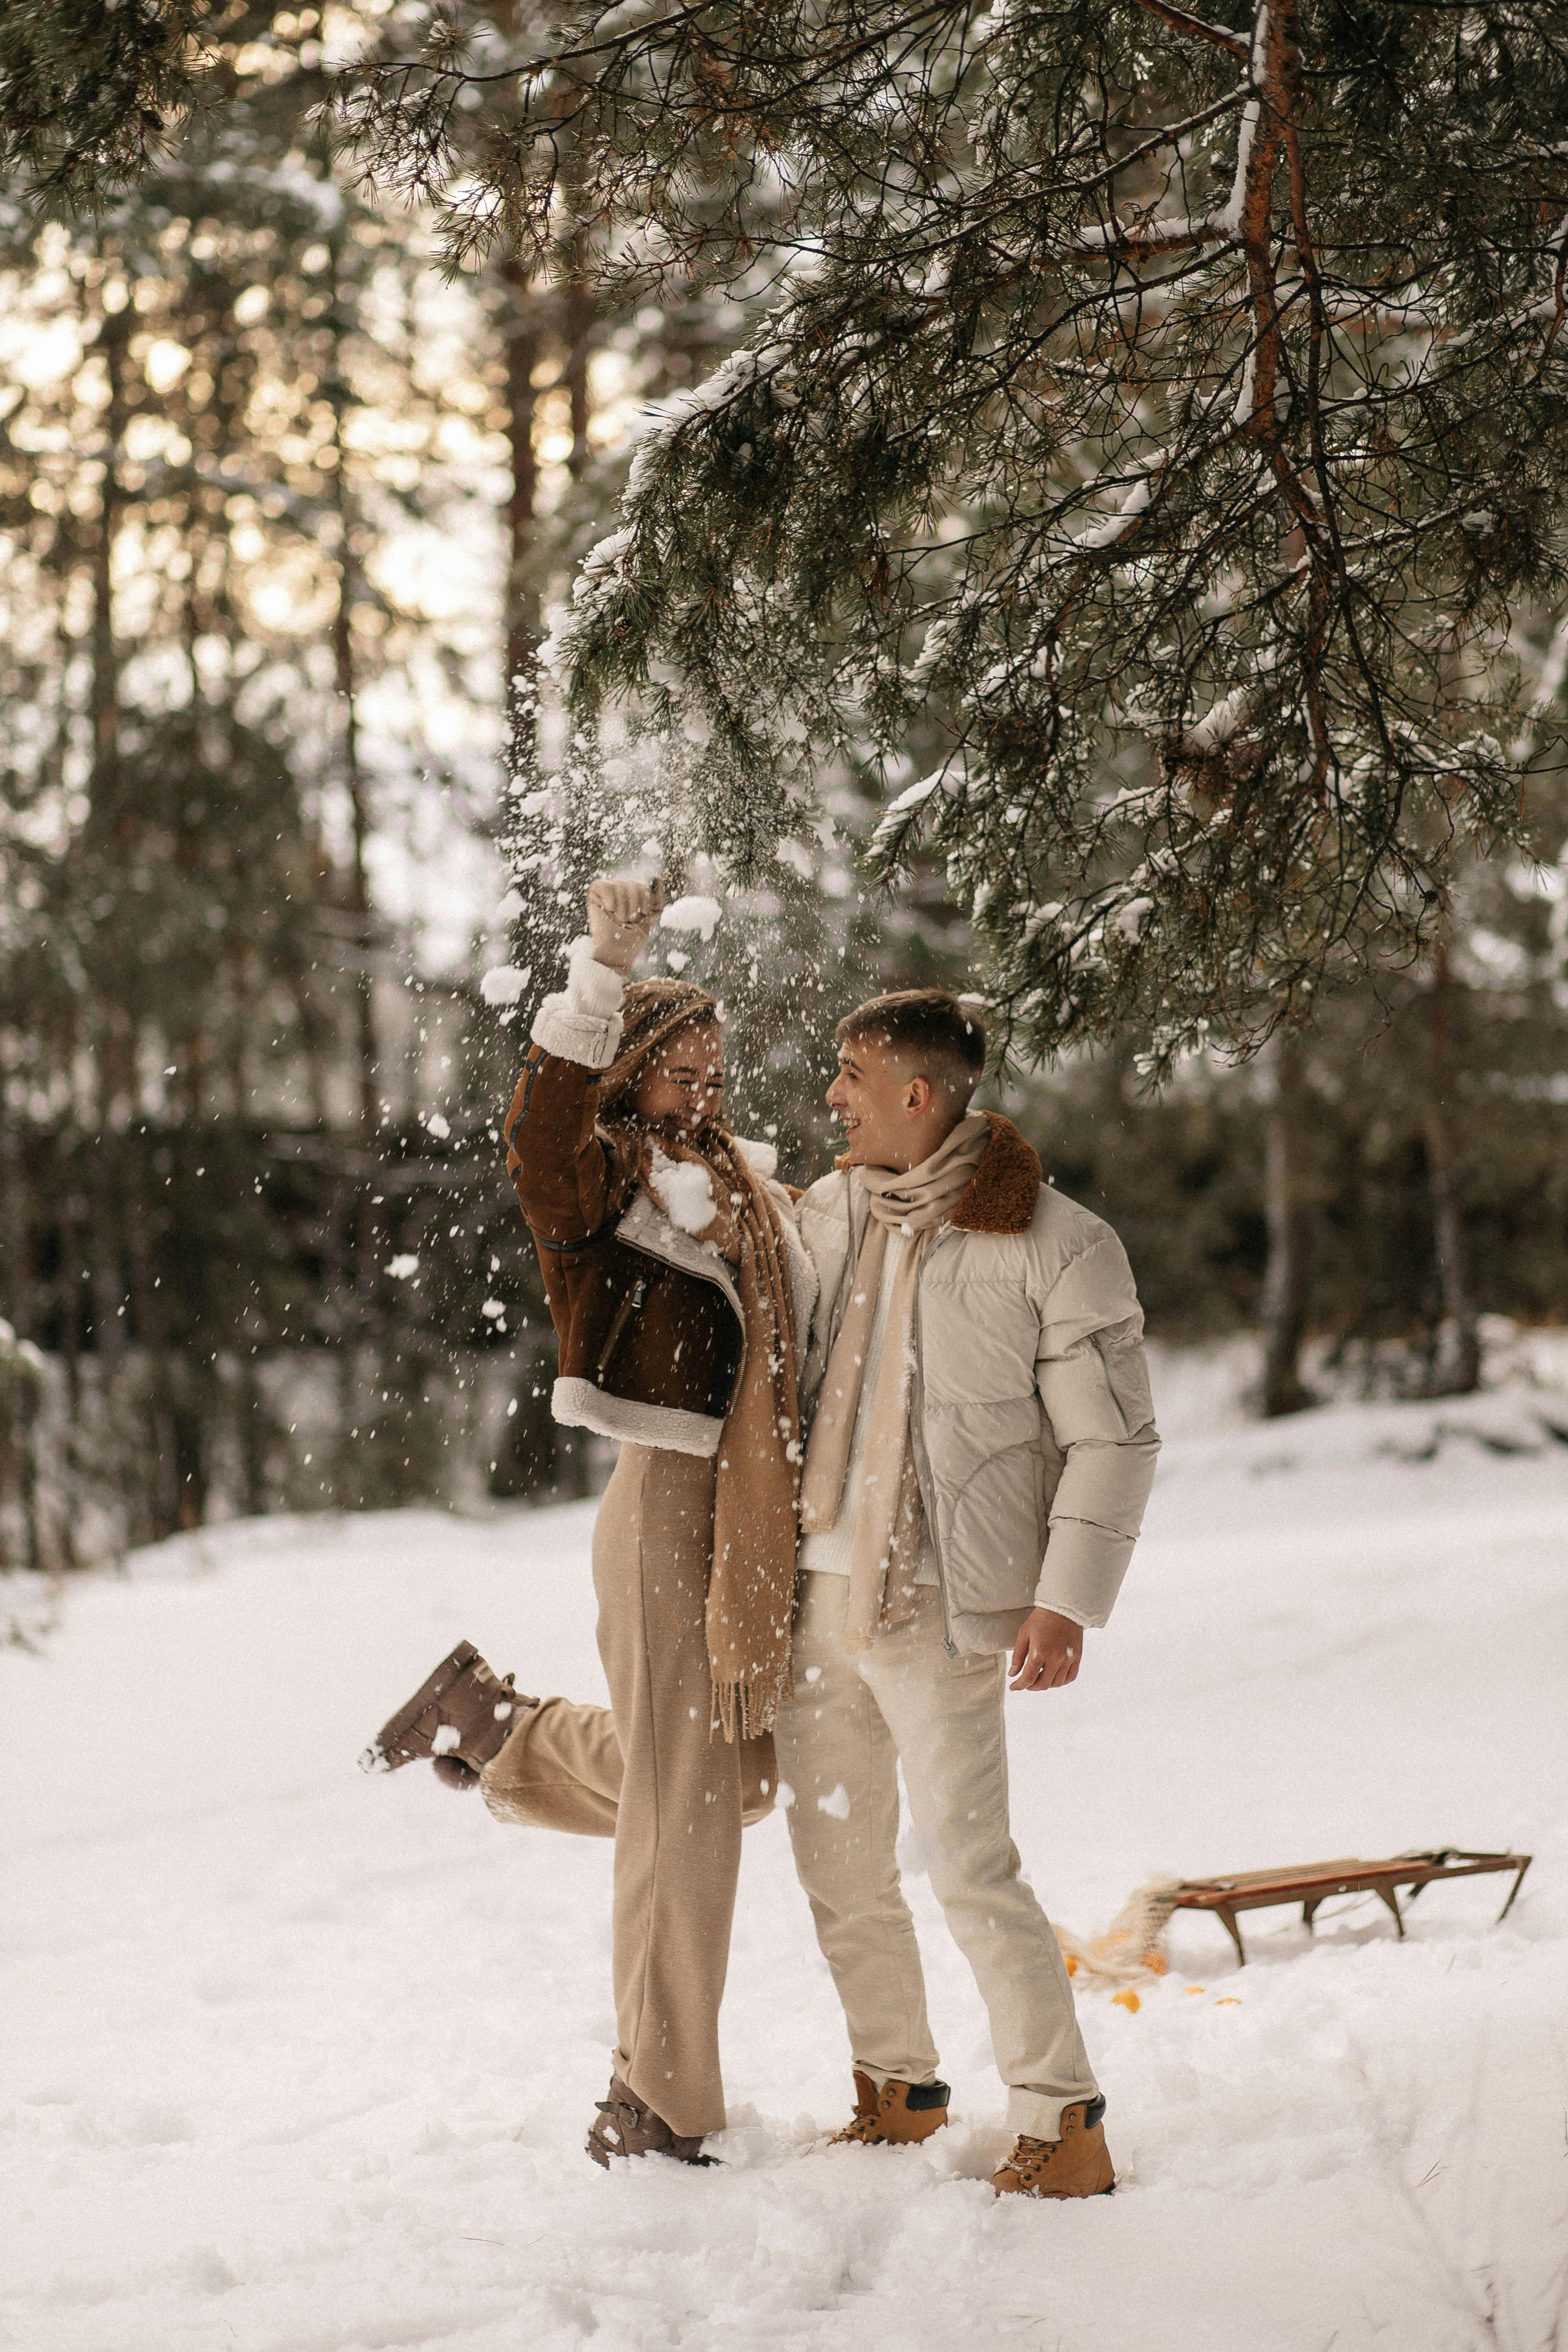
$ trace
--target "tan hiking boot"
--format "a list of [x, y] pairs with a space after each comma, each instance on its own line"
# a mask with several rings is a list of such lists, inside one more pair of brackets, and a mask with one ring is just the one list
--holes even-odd
[[949, 2086], [938, 2081], [927, 2085], [911, 2085], [900, 2081], [888, 2081], [879, 2089], [868, 2075], [855, 2070], [856, 2109], [851, 2123], [832, 2136], [828, 2144], [904, 2145], [921, 2142], [948, 2122]]
[[1056, 2141], [1044, 2141], [1020, 2135], [1006, 2163], [991, 2179], [995, 2194], [1018, 2194], [1039, 2198], [1085, 2197], [1110, 2192], [1116, 2182], [1103, 2131], [1104, 2099], [1098, 2098], [1065, 2107], [1061, 2120], [1061, 2137]]
[[516, 1692], [511, 1676], [498, 1677], [470, 1643], [461, 1643], [385, 1725], [358, 1759], [366, 1771], [393, 1771], [414, 1760], [432, 1759], [437, 1775], [450, 1787], [477, 1787], [481, 1769], [499, 1753], [523, 1712], [539, 1703]]
[[617, 2074], [613, 2074], [607, 2098], [596, 2105], [598, 2119], [591, 2128], [584, 2148], [593, 2161], [609, 2170], [612, 2159], [665, 2153], [688, 2165], [712, 2166], [718, 2159], [701, 2153], [701, 2138], [676, 2136], [668, 2125], [636, 2095]]

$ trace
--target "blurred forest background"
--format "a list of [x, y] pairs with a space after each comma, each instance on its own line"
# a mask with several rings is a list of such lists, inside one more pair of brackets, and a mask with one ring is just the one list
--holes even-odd
[[[427, 222], [363, 197], [320, 130], [322, 20], [267, 6], [229, 12], [230, 103], [96, 218], [0, 209], [0, 1561], [68, 1567], [216, 1517], [434, 1497], [456, 1504], [586, 1492], [595, 1466], [546, 1410], [554, 1351], [527, 1239], [505, 1181], [499, 1129], [532, 998], [555, 982], [550, 943], [521, 939], [502, 844], [511, 824], [506, 709], [584, 552], [609, 530], [642, 413], [705, 376], [749, 327], [747, 302], [693, 283], [678, 299], [613, 314], [583, 287], [494, 263], [446, 281]], [[1008, 1076], [1001, 1092], [1059, 1185], [1113, 1220], [1131, 1251], [1153, 1336], [1174, 1344], [1258, 1332], [1257, 1409], [1284, 1413], [1328, 1389], [1428, 1395], [1475, 1386], [1491, 1322], [1557, 1323], [1568, 1292], [1568, 805], [1540, 786], [1540, 863], [1472, 868], [1435, 966], [1322, 1004], [1314, 1027], [1239, 1070], [1194, 1056], [1159, 1097], [1143, 1091], [1129, 1047]], [[865, 895], [856, 860], [880, 805], [872, 772], [845, 765], [820, 829], [784, 848], [776, 889], [731, 898], [711, 943], [680, 943], [732, 1005], [741, 1129], [776, 1129], [787, 1168], [815, 1175], [832, 1150], [821, 1098], [836, 1013], [876, 988], [973, 976], [937, 866], [891, 905]], [[1521, 612], [1516, 635], [1540, 719], [1563, 714], [1568, 616]], [[534, 962], [521, 1006], [487, 1002], [486, 971]], [[547, 767], [562, 725], [543, 698], [537, 753]]]

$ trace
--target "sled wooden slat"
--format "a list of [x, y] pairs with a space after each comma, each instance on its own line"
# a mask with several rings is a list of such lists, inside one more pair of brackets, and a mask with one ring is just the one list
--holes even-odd
[[1300, 1901], [1303, 1923], [1310, 1931], [1318, 1907], [1332, 1895], [1373, 1892], [1392, 1913], [1399, 1937], [1405, 1932], [1396, 1890], [1405, 1887], [1407, 1903], [1433, 1882], [1500, 1872], [1513, 1872], [1515, 1880], [1499, 1916], [1500, 1923], [1511, 1907], [1533, 1856], [1511, 1853], [1445, 1849], [1403, 1854], [1381, 1862], [1348, 1857], [1300, 1866], [1230, 1874], [1181, 1883], [1173, 1896], [1174, 1908], [1209, 1912], [1225, 1925], [1243, 1966], [1247, 1958], [1237, 1921], [1238, 1913]]

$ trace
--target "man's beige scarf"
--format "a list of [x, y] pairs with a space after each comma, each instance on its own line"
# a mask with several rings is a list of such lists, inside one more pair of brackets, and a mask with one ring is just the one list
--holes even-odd
[[773, 1728], [780, 1704], [792, 1695], [791, 1654], [800, 1455], [796, 1354], [788, 1270], [779, 1227], [783, 1213], [726, 1132], [710, 1128], [689, 1142], [667, 1129], [647, 1135], [649, 1172], [654, 1144], [668, 1159], [699, 1162], [708, 1172], [716, 1205], [714, 1217], [697, 1238], [712, 1244], [733, 1268], [743, 1316], [744, 1360], [723, 1427], [716, 1466], [714, 1542], [706, 1612], [706, 1629], [716, 1717], [729, 1740], [752, 1738]]
[[910, 1239], [895, 1271], [877, 1381], [868, 1412], [853, 1542], [845, 1641], [852, 1651], [868, 1647], [881, 1626], [905, 1622], [912, 1606], [920, 1542], [921, 1507], [910, 1436], [913, 1313], [919, 1268], [928, 1240], [966, 1192], [990, 1139], [990, 1124], [983, 1113], [970, 1112], [926, 1160], [907, 1172], [861, 1167], [856, 1174], [870, 1212], [855, 1269], [850, 1301], [833, 1347], [807, 1447], [801, 1495], [801, 1522], [807, 1533], [833, 1528], [841, 1507], [889, 1230], [900, 1229]]

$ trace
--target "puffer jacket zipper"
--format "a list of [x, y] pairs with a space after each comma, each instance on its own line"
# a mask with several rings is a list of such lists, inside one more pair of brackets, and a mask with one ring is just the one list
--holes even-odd
[[931, 1258], [942, 1243], [952, 1237], [952, 1228], [947, 1224], [933, 1234], [923, 1253], [915, 1281], [912, 1321], [914, 1362], [911, 1380], [910, 1422], [911, 1446], [921, 1502], [937, 1568], [937, 1584], [942, 1612], [943, 1649], [951, 1658], [960, 1654], [952, 1639], [949, 1600], [940, 1530], [932, 1505], [935, 1492], [925, 1440], [921, 1293], [925, 1273]]

